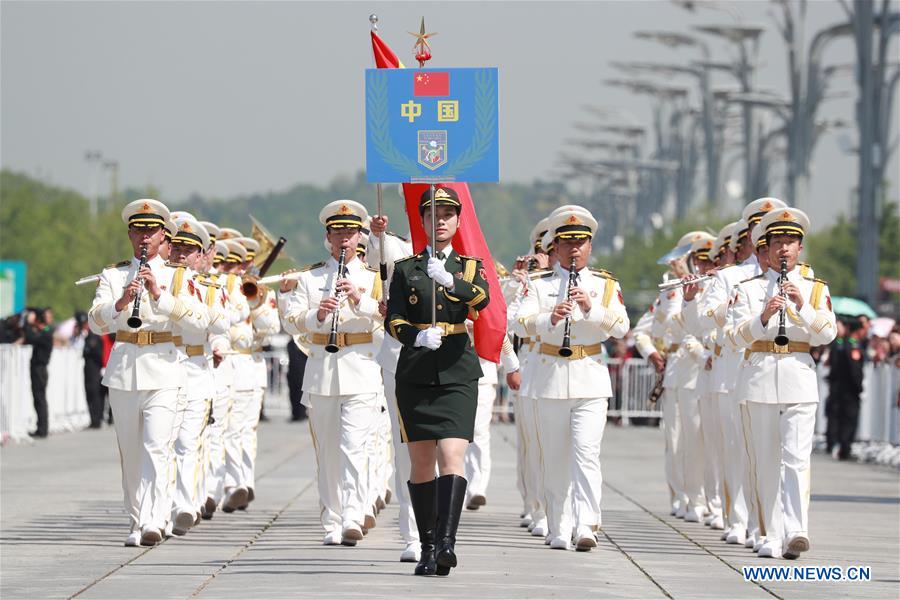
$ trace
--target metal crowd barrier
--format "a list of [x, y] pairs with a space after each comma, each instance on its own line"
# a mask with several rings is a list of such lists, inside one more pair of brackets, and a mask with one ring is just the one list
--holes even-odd
[[[13, 345], [0, 345], [0, 434], [3, 442], [26, 440], [36, 424], [31, 393], [29, 367], [31, 346]], [[83, 381], [83, 360], [80, 351], [70, 348], [54, 348], [48, 368], [49, 380], [47, 393], [50, 432], [79, 430], [89, 424]], [[866, 366], [857, 439], [900, 444], [900, 409], [896, 405], [900, 383], [900, 370], [890, 364], [868, 365]], [[608, 412], [608, 417], [619, 418], [622, 425], [636, 424], [635, 420], [656, 419], [662, 417], [658, 407], [651, 407], [648, 397], [656, 381], [656, 372], [644, 359], [623, 359], [605, 358], [611, 375], [613, 393]], [[269, 371], [269, 385], [265, 397], [265, 411], [268, 416], [280, 418], [290, 416], [290, 399], [287, 379], [288, 355], [285, 348], [278, 347], [263, 354]], [[820, 387], [820, 418], [817, 423], [817, 433], [824, 433], [824, 406], [828, 396], [827, 367], [818, 368]]]

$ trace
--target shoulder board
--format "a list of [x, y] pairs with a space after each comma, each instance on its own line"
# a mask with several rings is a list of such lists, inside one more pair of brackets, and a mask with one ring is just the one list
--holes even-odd
[[303, 272], [315, 269], [320, 268], [326, 265], [326, 261], [322, 261], [316, 263], [310, 264], [298, 269], [298, 272]]
[[471, 256], [461, 255], [458, 254], [459, 258], [462, 259], [472, 260], [481, 262], [481, 258]]
[[128, 266], [131, 264], [131, 260], [124, 260], [117, 263], [114, 263], [106, 266], [104, 269], [117, 268]]
[[555, 273], [555, 271], [551, 270], [546, 271], [540, 274], [540, 278], [547, 278], [552, 277]]
[[529, 279], [533, 279], [542, 278], [553, 273], [553, 270], [543, 270], [541, 271], [537, 271], [533, 272], [528, 275]]
[[760, 279], [764, 277], [766, 273], [763, 273], [756, 276], [745, 279], [739, 282], [739, 284], [742, 284], [756, 279]]
[[406, 238], [400, 235], [393, 232], [387, 231], [386, 234], [387, 235], [397, 238], [405, 242], [408, 241]]
[[590, 268], [588, 269], [592, 274], [608, 279], [617, 280], [612, 275], [612, 274], [604, 269]]
[[410, 256], [399, 259], [395, 262], [395, 264], [418, 258], [422, 258], [423, 254], [422, 253], [418, 253]]
[[168, 261], [164, 265], [171, 268], [186, 268], [186, 265], [181, 264]]
[[728, 264], [717, 267], [715, 268], [718, 270], [724, 270], [724, 269], [736, 266], [736, 264], [734, 263], [728, 263]]
[[367, 264], [365, 264], [364, 267], [367, 271], [378, 273], [380, 273], [380, 270], [372, 267]]
[[823, 279], [811, 277], [804, 277], [803, 279], [827, 285], [827, 281], [823, 280]]
[[798, 262], [797, 265], [798, 266], [802, 267], [805, 266], [810, 266], [809, 263], [802, 262]]

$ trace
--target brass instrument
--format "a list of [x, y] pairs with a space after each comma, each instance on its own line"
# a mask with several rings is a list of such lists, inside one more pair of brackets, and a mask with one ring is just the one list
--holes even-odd
[[[142, 320], [139, 315], [141, 297], [144, 287], [144, 281], [142, 277], [140, 279], [140, 285], [137, 291], [134, 301], [131, 315], [127, 320], [127, 324], [130, 328], [135, 329], [141, 328]], [[147, 265], [147, 246], [142, 244], [138, 271], [138, 277], [140, 277], [139, 273]]]
[[[567, 316], [565, 320], [565, 325], [563, 341], [557, 353], [563, 357], [568, 357], [572, 355], [570, 334], [571, 326], [571, 316]], [[571, 301], [571, 291], [575, 286], [577, 275], [576, 259], [572, 258], [569, 270], [569, 277], [567, 289], [566, 299]]]
[[[340, 307], [340, 305], [333, 313], [332, 323], [328, 341], [324, 349], [330, 353], [335, 353], [339, 351], [339, 347], [337, 344], [337, 332]], [[345, 259], [346, 249], [342, 247], [339, 259], [337, 273], [335, 277], [335, 296], [339, 298], [339, 293], [337, 289], [337, 281], [343, 277], [345, 266]]]
[[[786, 326], [785, 321], [786, 305], [781, 308], [779, 315], [779, 325], [778, 332], [774, 340], [776, 345], [781, 346], [787, 346], [789, 342], [789, 338], [786, 334]], [[786, 295], [784, 291], [784, 285], [787, 281], [787, 266], [786, 259], [782, 257], [780, 267], [780, 276], [779, 280], [780, 288], [780, 294], [782, 298], [786, 298]]]
[[[264, 284], [278, 282], [281, 278], [272, 279], [263, 277], [276, 259], [286, 242], [285, 237], [280, 237], [273, 247], [266, 259], [257, 271], [246, 274], [242, 277], [241, 290], [249, 303], [253, 303], [264, 297], [269, 292]], [[263, 286], [263, 292], [261, 295], [260, 286]]]
[[714, 274], [707, 274], [690, 280], [683, 278], [671, 280], [658, 284], [659, 291], [666, 291], [687, 285], [698, 283], [705, 280], [713, 278]]

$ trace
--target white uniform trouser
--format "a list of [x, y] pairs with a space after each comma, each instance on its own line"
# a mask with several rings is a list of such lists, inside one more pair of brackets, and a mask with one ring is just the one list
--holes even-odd
[[798, 534], [808, 535], [808, 512], [810, 493], [810, 463], [817, 405], [813, 403], [793, 404], [772, 404], [748, 402], [757, 461], [757, 479], [767, 540], [785, 539]]
[[519, 399], [520, 410], [516, 417], [517, 423], [521, 420], [522, 432], [525, 439], [525, 484], [526, 492], [525, 503], [526, 509], [531, 513], [533, 521], [538, 521], [546, 517], [547, 500], [543, 473], [544, 465], [543, 451], [538, 433], [538, 402], [535, 398], [520, 394]]
[[410, 458], [407, 449], [403, 447], [400, 431], [398, 411], [396, 397], [396, 383], [393, 373], [384, 371], [384, 392], [390, 417], [391, 437], [393, 447], [394, 469], [394, 493], [399, 509], [398, 523], [401, 535], [406, 543], [415, 543], [419, 541], [419, 537], [414, 514], [412, 510], [408, 492], [407, 483], [411, 470]]
[[185, 409], [180, 424], [174, 446], [177, 475], [175, 490], [173, 516], [180, 512], [196, 513], [205, 497], [201, 498], [201, 449], [202, 437], [208, 416], [211, 401], [204, 399], [192, 399], [186, 401]]
[[700, 401], [696, 390], [677, 388], [676, 392], [681, 426], [680, 439], [680, 444], [682, 448], [684, 487], [684, 492], [688, 499], [689, 508], [704, 508], [706, 504], [706, 498], [703, 485], [704, 476], [703, 443], [700, 410]]
[[491, 472], [490, 433], [490, 427], [494, 403], [497, 394], [496, 385], [488, 383], [484, 384], [478, 383], [478, 400], [474, 428], [473, 441], [468, 446], [465, 456], [465, 473], [468, 481], [467, 490], [467, 497], [470, 498], [475, 495], [486, 495]]
[[704, 446], [704, 488], [709, 512], [720, 515], [722, 514], [722, 453], [721, 427], [719, 415], [717, 398], [713, 394], [707, 393], [700, 397], [700, 411], [702, 435]]
[[527, 451], [526, 440], [521, 419], [521, 415], [522, 411], [518, 392], [510, 390], [511, 400], [514, 413], [514, 421], [516, 429], [516, 486], [523, 500], [524, 510], [525, 514], [530, 514], [531, 510], [527, 500], [528, 494], [526, 483], [526, 469]]
[[[217, 505], [224, 499], [225, 467], [225, 435], [228, 424], [232, 400], [230, 388], [226, 388], [217, 395], [212, 406], [212, 415], [214, 422], [206, 427], [205, 431], [207, 439], [206, 444], [207, 468], [205, 497], [212, 498]], [[202, 496], [201, 501], [206, 500]]]
[[242, 465], [242, 479], [246, 488], [255, 488], [255, 466], [257, 454], [257, 433], [265, 389], [257, 388], [253, 390], [251, 399], [244, 416], [244, 421], [241, 433]]
[[225, 445], [225, 481], [224, 486], [226, 494], [232, 490], [239, 487], [248, 488], [248, 483], [245, 478], [243, 453], [244, 429], [248, 421], [247, 416], [252, 411], [252, 407], [255, 403], [254, 390], [236, 390], [232, 388], [231, 408], [227, 422], [224, 439]]
[[760, 528], [761, 521], [756, 472], [756, 464], [755, 447], [752, 437], [751, 417], [746, 403], [741, 403], [740, 410], [744, 446], [743, 463], [743, 487], [748, 510], [747, 526], [748, 534]]
[[368, 468], [368, 477], [369, 487], [366, 510], [367, 515], [375, 515], [375, 505], [378, 498], [384, 499], [388, 474], [388, 463], [390, 459], [390, 450], [388, 414], [384, 409], [384, 398], [379, 395], [375, 419], [367, 444]]
[[539, 440], [543, 451], [543, 475], [547, 500], [547, 517], [551, 535], [571, 539], [574, 528], [586, 526], [594, 530], [602, 523], [600, 507], [602, 480], [600, 453], [608, 405], [608, 398], [549, 399], [540, 397], [537, 401], [538, 429]]
[[325, 396], [308, 393], [309, 403], [309, 423], [316, 452], [318, 488], [320, 500], [322, 525], [328, 533], [341, 531], [343, 527], [352, 524], [363, 525], [368, 495], [368, 457], [366, 451], [367, 441], [376, 422], [379, 408], [379, 397], [376, 393], [338, 396]]
[[171, 500], [167, 492], [170, 451], [169, 446], [176, 414], [177, 388], [141, 391], [126, 391], [109, 388], [109, 399], [114, 419], [121, 461], [124, 501], [132, 529], [149, 528], [164, 529], [169, 515]]
[[733, 393], [718, 394], [719, 404], [719, 412], [722, 425], [722, 436], [724, 444], [724, 462], [725, 486], [727, 501], [727, 524], [731, 527], [746, 528], [748, 517], [748, 506], [743, 485], [742, 467], [745, 453], [739, 405]]
[[665, 439], [665, 474], [670, 493], [670, 501], [674, 507], [676, 503], [687, 509], [687, 497], [685, 493], [683, 452], [681, 436], [681, 419], [676, 389], [665, 388], [660, 401], [662, 405], [662, 416]]

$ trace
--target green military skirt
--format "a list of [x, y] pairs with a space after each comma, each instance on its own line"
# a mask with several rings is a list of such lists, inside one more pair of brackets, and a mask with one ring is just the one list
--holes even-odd
[[403, 442], [457, 438], [465, 439], [471, 442], [474, 434], [474, 425], [477, 406], [478, 380], [474, 379], [468, 382], [431, 385], [396, 381], [396, 394], [400, 424], [401, 436]]

